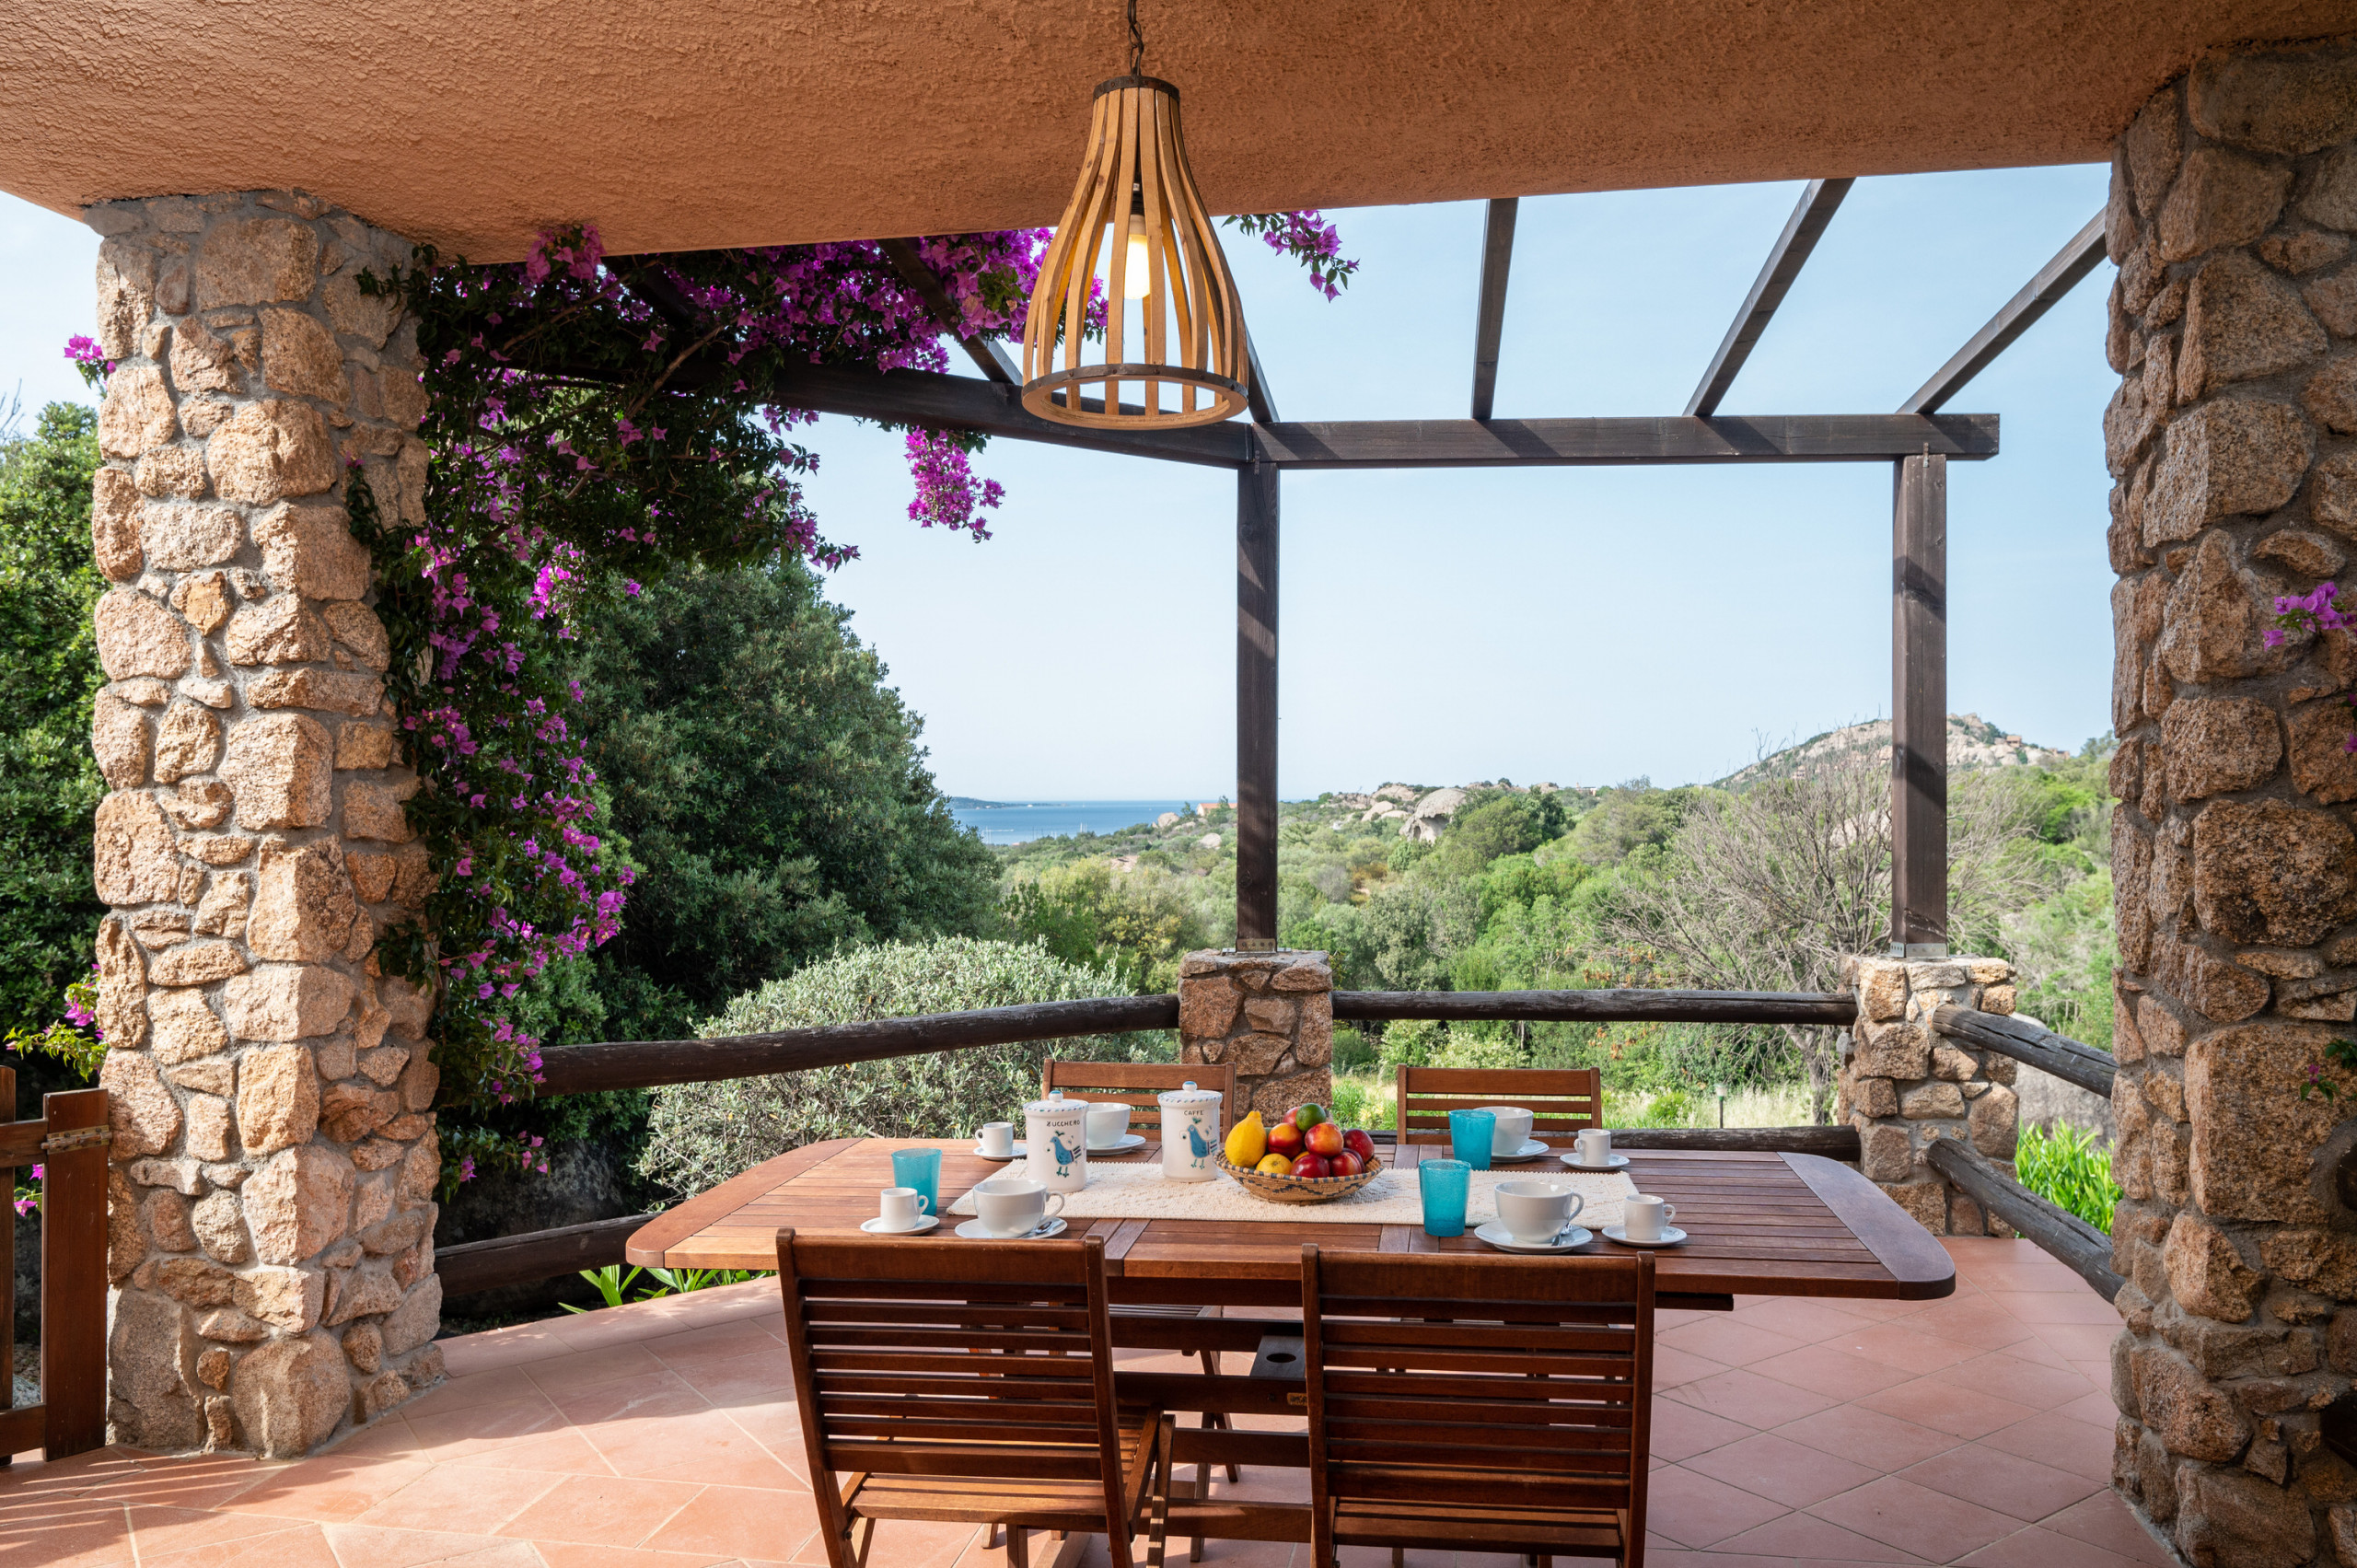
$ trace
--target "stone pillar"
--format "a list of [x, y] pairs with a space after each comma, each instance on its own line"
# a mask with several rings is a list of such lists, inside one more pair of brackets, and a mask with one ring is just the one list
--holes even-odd
[[1325, 951], [1260, 953], [1203, 950], [1190, 953], [1182, 959], [1179, 984], [1179, 1014], [1182, 1062], [1234, 1064], [1238, 1087], [1228, 1115], [1231, 1121], [1255, 1108], [1270, 1121], [1304, 1101], [1327, 1102], [1331, 1094], [1332, 972]]
[[415, 790], [383, 687], [389, 635], [372, 610], [370, 559], [341, 505], [347, 471], [365, 471], [385, 518], [421, 521], [425, 453], [414, 432], [424, 409], [414, 330], [396, 301], [362, 294], [357, 273], [407, 260], [408, 243], [302, 195], [264, 193], [112, 203], [85, 213], [105, 239], [98, 267], [100, 343], [117, 363], [101, 406], [92, 541], [110, 587], [94, 614], [106, 685], [95, 701], [93, 746], [110, 791], [96, 811], [95, 882], [110, 912], [99, 932], [105, 1086], [111, 1098], [110, 1416], [114, 1439], [148, 1447], [301, 1454], [439, 1378], [438, 1290], [432, 1261], [438, 1160], [424, 994], [380, 970], [371, 950], [380, 928], [409, 917], [430, 877], [401, 805]]
[[2003, 960], [1968, 957], [1918, 962], [1860, 956], [1844, 962], [1844, 981], [1857, 996], [1857, 1019], [1846, 1047], [1837, 1088], [1836, 1113], [1857, 1127], [1862, 1140], [1862, 1169], [1933, 1235], [2012, 1235], [2009, 1227], [1986, 1216], [1977, 1202], [1951, 1185], [1925, 1159], [1932, 1143], [1942, 1136], [1964, 1139], [2010, 1174], [2019, 1129], [2014, 1061], [1937, 1033], [1931, 1019], [1939, 1007], [1952, 1004], [1997, 1014], [2014, 1012], [2013, 969]]
[[2150, 99], [2117, 143], [2107, 237], [2119, 273], [2111, 296], [2107, 353], [2123, 380], [2105, 416], [2115, 589], [2115, 877], [2119, 945], [2115, 1175], [2124, 1192], [2112, 1231], [2124, 1330], [2113, 1347], [2117, 1487], [2196, 1563], [2357, 1562], [2357, 1471], [2323, 1445], [2348, 1411], [2357, 1338], [2357, 1221], [2334, 1179], [2357, 1129], [2346, 1121], [2357, 1083], [2340, 1073], [2340, 1100], [2299, 1098], [2308, 1067], [2357, 1013], [2356, 761], [2344, 749], [2357, 650], [2344, 633], [2262, 645], [2272, 595], [2303, 594], [2343, 569], [2357, 528], [2357, 45], [2219, 53]]

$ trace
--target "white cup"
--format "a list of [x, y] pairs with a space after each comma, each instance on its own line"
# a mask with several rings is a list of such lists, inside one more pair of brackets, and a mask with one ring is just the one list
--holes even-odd
[[1584, 1198], [1578, 1192], [1539, 1180], [1522, 1180], [1499, 1183], [1492, 1192], [1500, 1220], [1515, 1241], [1530, 1244], [1551, 1242], [1584, 1207]]
[[1611, 1132], [1608, 1129], [1584, 1129], [1576, 1134], [1575, 1162], [1586, 1167], [1602, 1167], [1609, 1165], [1611, 1151]]
[[1127, 1133], [1132, 1107], [1124, 1103], [1092, 1104], [1086, 1113], [1086, 1139], [1091, 1150], [1109, 1149], [1120, 1144]]
[[973, 1189], [977, 1214], [984, 1227], [993, 1237], [1009, 1238], [1022, 1236], [1039, 1227], [1048, 1216], [1061, 1211], [1064, 1196], [1026, 1178], [1002, 1177], [981, 1182]]
[[880, 1190], [879, 1216], [885, 1228], [896, 1230], [911, 1229], [919, 1224], [928, 1208], [928, 1200], [913, 1187], [892, 1187]]
[[1675, 1218], [1676, 1209], [1658, 1195], [1634, 1194], [1624, 1200], [1623, 1231], [1631, 1239], [1647, 1241], [1660, 1239], [1667, 1222]]
[[983, 1124], [979, 1132], [980, 1148], [985, 1156], [995, 1158], [1011, 1158], [1013, 1151], [1012, 1123], [1005, 1121], [994, 1121]]
[[1512, 1106], [1498, 1105], [1478, 1108], [1493, 1115], [1492, 1156], [1517, 1156], [1529, 1139], [1534, 1122], [1534, 1113], [1531, 1109]]

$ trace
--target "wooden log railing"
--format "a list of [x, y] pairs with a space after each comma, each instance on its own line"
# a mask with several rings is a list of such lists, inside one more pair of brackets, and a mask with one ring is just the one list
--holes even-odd
[[[15, 1214], [0, 1215], [0, 1467], [14, 1455], [39, 1446], [49, 1460], [99, 1448], [105, 1445], [109, 1113], [106, 1091], [96, 1088], [46, 1095], [40, 1120], [0, 1121], [0, 1199], [12, 1192], [17, 1169], [41, 1165], [41, 1400], [22, 1407], [14, 1404]], [[15, 1070], [0, 1066], [0, 1112], [14, 1118], [17, 1094]]]
[[456, 1296], [621, 1263], [628, 1236], [656, 1217], [650, 1213], [437, 1248], [435, 1265], [447, 1296]]
[[2020, 1019], [1951, 1005], [1937, 1009], [1932, 1022], [1939, 1032], [2028, 1064], [2107, 1098], [2111, 1098], [2116, 1070], [2114, 1059], [2107, 1052]]
[[1855, 1019], [1855, 999], [1847, 993], [1767, 993], [1615, 989], [1579, 991], [1457, 992], [1337, 992], [1332, 994], [1333, 1016], [1339, 1020], [1437, 1020], [1684, 1022], [1732, 1024], [1803, 1024], [1847, 1027]]
[[1926, 1153], [1927, 1163], [1989, 1213], [2073, 1269], [2108, 1303], [2127, 1282], [2110, 1269], [2111, 1238], [2090, 1224], [2022, 1186], [1958, 1139], [1936, 1139]]

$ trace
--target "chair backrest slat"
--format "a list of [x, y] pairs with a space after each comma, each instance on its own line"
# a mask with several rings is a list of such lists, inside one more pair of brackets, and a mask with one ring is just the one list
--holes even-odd
[[1598, 1069], [1454, 1069], [1403, 1065], [1396, 1071], [1399, 1142], [1417, 1144], [1449, 1143], [1449, 1110], [1510, 1104], [1534, 1111], [1532, 1137], [1551, 1146], [1571, 1146], [1580, 1130], [1602, 1125], [1602, 1092]]
[[1530, 1259], [1489, 1256], [1322, 1254], [1314, 1244], [1303, 1248], [1302, 1289], [1314, 1500], [1322, 1518], [1337, 1501], [1626, 1512], [1642, 1531], [1649, 1434], [1655, 1261], [1651, 1256]]
[[1128, 1561], [1120, 1436], [1114, 1402], [1102, 1239], [939, 1245], [812, 1237], [780, 1231], [777, 1249], [789, 1351], [815, 1487], [833, 1529], [842, 1527], [835, 1489], [818, 1473], [874, 1472], [980, 1481], [1024, 1479], [1094, 1481], [1101, 1487], [1116, 1562]]
[[1179, 1089], [1190, 1080], [1202, 1089], [1222, 1092], [1222, 1135], [1237, 1119], [1235, 1065], [1210, 1063], [1168, 1064], [1107, 1063], [1048, 1059], [1043, 1069], [1042, 1095], [1062, 1088], [1066, 1098], [1131, 1105], [1130, 1132], [1158, 1141], [1161, 1125], [1158, 1093]]

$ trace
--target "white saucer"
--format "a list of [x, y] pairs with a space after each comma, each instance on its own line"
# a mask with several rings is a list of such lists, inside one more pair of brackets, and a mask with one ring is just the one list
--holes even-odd
[[1143, 1146], [1146, 1141], [1141, 1133], [1125, 1133], [1118, 1142], [1104, 1145], [1089, 1144], [1086, 1152], [1091, 1155], [1112, 1155], [1125, 1153]]
[[1602, 1166], [1583, 1164], [1575, 1158], [1575, 1152], [1568, 1151], [1561, 1155], [1562, 1164], [1569, 1169], [1594, 1172], [1608, 1171], [1626, 1167], [1630, 1163], [1628, 1156], [1616, 1153], [1609, 1156], [1608, 1165]]
[[997, 1162], [1004, 1162], [1027, 1157], [1028, 1152], [1026, 1143], [1017, 1140], [1013, 1145], [1010, 1153], [1004, 1155], [994, 1155], [988, 1152], [978, 1144], [971, 1152], [978, 1157]]
[[1688, 1233], [1678, 1227], [1666, 1225], [1659, 1237], [1652, 1240], [1638, 1239], [1627, 1236], [1622, 1225], [1607, 1225], [1602, 1232], [1608, 1239], [1632, 1247], [1644, 1248], [1666, 1248], [1678, 1245], [1688, 1240]]
[[998, 1237], [990, 1232], [979, 1218], [970, 1220], [957, 1226], [955, 1234], [963, 1238], [981, 1240], [1002, 1240], [1043, 1239], [1062, 1234], [1066, 1228], [1065, 1221], [1060, 1216], [1051, 1215], [1034, 1230], [1011, 1237]]
[[1568, 1251], [1585, 1244], [1593, 1238], [1590, 1231], [1574, 1224], [1561, 1234], [1558, 1240], [1545, 1243], [1527, 1243], [1515, 1239], [1502, 1222], [1493, 1221], [1478, 1227], [1474, 1233], [1476, 1237], [1501, 1250], [1517, 1253], [1548, 1254]]
[[1519, 1151], [1509, 1154], [1492, 1153], [1491, 1158], [1493, 1163], [1521, 1163], [1535, 1159], [1552, 1152], [1550, 1145], [1534, 1139], [1526, 1142]]
[[935, 1228], [939, 1223], [937, 1216], [926, 1214], [920, 1216], [916, 1223], [905, 1227], [887, 1227], [879, 1215], [862, 1223], [859, 1228], [867, 1234], [878, 1236], [911, 1236], [923, 1234]]

